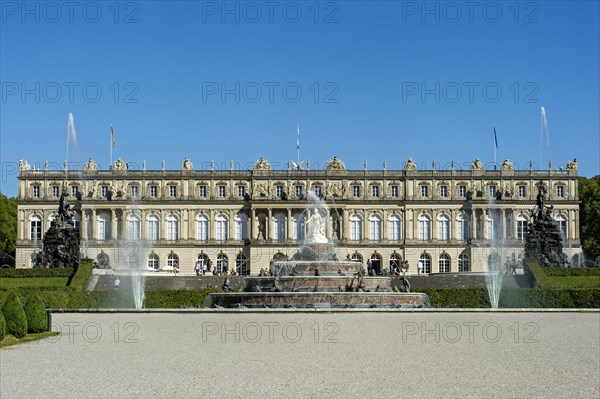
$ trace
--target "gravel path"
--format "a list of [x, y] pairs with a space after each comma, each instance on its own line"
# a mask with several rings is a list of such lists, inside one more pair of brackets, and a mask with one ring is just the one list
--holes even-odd
[[54, 328], [64, 331], [59, 337], [0, 350], [0, 397], [191, 397], [460, 397], [552, 397], [600, 398], [600, 313], [296, 313], [86, 314], [53, 314]]

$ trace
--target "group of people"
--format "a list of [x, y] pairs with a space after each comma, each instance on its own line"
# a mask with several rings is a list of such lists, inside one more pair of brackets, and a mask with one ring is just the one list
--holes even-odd
[[207, 262], [200, 260], [197, 261], [194, 266], [194, 271], [197, 276], [206, 275], [208, 274], [218, 276], [237, 276], [238, 274], [237, 270], [230, 271], [229, 268], [227, 259], [223, 259], [221, 265], [221, 270], [217, 270], [217, 268], [213, 268], [210, 258]]
[[195, 263], [194, 268], [194, 272], [195, 272], [197, 276], [204, 275], [211, 272], [212, 263], [209, 259], [206, 263], [203, 261], [199, 260]]
[[507, 257], [505, 262], [503, 263], [502, 268], [502, 272], [506, 275], [517, 275], [517, 269], [519, 264], [516, 258]]

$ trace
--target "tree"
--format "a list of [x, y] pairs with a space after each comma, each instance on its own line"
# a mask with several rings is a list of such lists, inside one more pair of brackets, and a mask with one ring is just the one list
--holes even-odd
[[28, 328], [28, 333], [38, 333], [46, 331], [48, 328], [48, 316], [43, 304], [36, 292], [32, 292], [27, 296], [27, 301], [24, 306], [24, 310], [26, 315]]
[[17, 204], [16, 199], [7, 197], [0, 193], [0, 252], [5, 252], [13, 256], [15, 255], [17, 235]]
[[26, 314], [16, 293], [12, 292], [8, 297], [2, 308], [2, 312], [6, 322], [7, 328], [7, 332], [17, 338], [21, 338], [25, 336], [28, 330]]
[[600, 174], [592, 178], [579, 177], [579, 197], [581, 201], [580, 206], [580, 235], [586, 257], [595, 260], [600, 254]]

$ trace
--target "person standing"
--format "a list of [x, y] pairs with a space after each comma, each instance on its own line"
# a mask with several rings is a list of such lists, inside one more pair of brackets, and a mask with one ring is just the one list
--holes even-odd
[[420, 259], [417, 263], [417, 267], [418, 275], [420, 275], [423, 271], [423, 264], [421, 260]]
[[195, 265], [194, 268], [194, 270], [197, 276], [200, 276], [200, 269], [201, 271], [200, 265], [200, 261], [198, 260]]

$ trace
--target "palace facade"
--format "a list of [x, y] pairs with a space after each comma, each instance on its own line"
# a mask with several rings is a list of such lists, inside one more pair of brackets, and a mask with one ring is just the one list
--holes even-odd
[[552, 216], [558, 223], [564, 239], [565, 252], [570, 258], [580, 251], [577, 161], [569, 162], [565, 170], [515, 170], [507, 159], [498, 170], [486, 170], [477, 158], [468, 170], [454, 169], [454, 162], [449, 170], [419, 170], [410, 158], [401, 170], [374, 169], [347, 170], [343, 162], [334, 156], [322, 170], [301, 169], [289, 162], [287, 170], [274, 170], [269, 162], [261, 157], [249, 170], [215, 170], [213, 161], [211, 170], [195, 170], [188, 158], [176, 170], [155, 170], [135, 170], [119, 159], [110, 170], [98, 170], [97, 163], [90, 159], [79, 173], [32, 168], [23, 160], [19, 167], [17, 267], [31, 267], [31, 255], [40, 250], [44, 234], [57, 213], [59, 199], [64, 186], [80, 232], [82, 256], [98, 260], [118, 269], [128, 262], [141, 262], [154, 269], [177, 264], [183, 273], [192, 273], [196, 260], [209, 261], [218, 270], [235, 267], [242, 274], [256, 274], [272, 261], [292, 256], [304, 239], [308, 192], [312, 191], [327, 203], [327, 234], [336, 245], [338, 259], [371, 260], [374, 268], [381, 273], [393, 261], [409, 261], [409, 273], [416, 274], [416, 262], [422, 260], [427, 273], [483, 272], [494, 255], [519, 257], [523, 250], [524, 236], [541, 182], [545, 185], [549, 194], [546, 201], [553, 206]]

